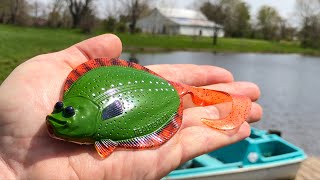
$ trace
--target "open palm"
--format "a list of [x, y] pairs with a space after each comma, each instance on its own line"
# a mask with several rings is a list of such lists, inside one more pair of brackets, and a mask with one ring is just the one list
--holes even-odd
[[[97, 155], [93, 146], [79, 145], [50, 138], [46, 132], [45, 117], [51, 112], [54, 105], [62, 96], [62, 87], [67, 76], [72, 69], [89, 59], [100, 57], [119, 57], [122, 49], [121, 41], [115, 35], [102, 35], [82, 42], [62, 51], [38, 56], [31, 59], [17, 67], [3, 83], [0, 88], [0, 179], [83, 179], [159, 179], [177, 167], [181, 163], [199, 155], [240, 140], [248, 136], [250, 132], [250, 126], [245, 122], [239, 129], [223, 132], [214, 130], [202, 124], [199, 117], [218, 116], [213, 108], [192, 107], [184, 110], [182, 126], [176, 135], [161, 147], [145, 150], [117, 150], [104, 160]], [[170, 80], [196, 86], [204, 86], [208, 88], [246, 95], [254, 101], [259, 97], [259, 90], [256, 85], [246, 82], [233, 82], [233, 77], [229, 72], [221, 68], [210, 66], [182, 65], [154, 65], [147, 67]], [[262, 110], [258, 104], [253, 103], [248, 122], [254, 122], [261, 118]]]

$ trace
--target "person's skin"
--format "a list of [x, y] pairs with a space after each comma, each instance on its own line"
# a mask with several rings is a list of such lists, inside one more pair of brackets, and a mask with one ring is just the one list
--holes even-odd
[[[45, 125], [45, 117], [52, 112], [54, 104], [61, 99], [64, 81], [72, 69], [89, 59], [100, 57], [119, 57], [122, 50], [122, 43], [115, 35], [102, 35], [86, 40], [59, 52], [41, 55], [33, 58], [18, 66], [1, 85], [0, 90], [0, 179], [114, 179], [158, 179], [164, 176], [184, 162], [197, 156], [241, 140], [250, 135], [250, 128], [248, 123], [258, 121], [262, 115], [262, 108], [257, 104], [253, 102], [248, 120], [235, 130], [227, 131], [219, 131], [201, 124], [200, 117], [218, 117], [217, 110], [211, 107], [191, 107], [184, 110], [182, 127], [168, 142], [157, 148], [142, 150], [130, 150], [118, 149], [105, 159], [100, 158], [92, 145], [80, 145], [50, 138]], [[260, 95], [259, 89], [256, 85], [248, 82], [233, 82], [233, 78], [231, 73], [221, 68], [212, 66], [182, 65], [153, 65], [147, 67], [166, 78], [170, 80], [196, 86], [204, 86], [208, 88], [246, 95], [254, 102]]]

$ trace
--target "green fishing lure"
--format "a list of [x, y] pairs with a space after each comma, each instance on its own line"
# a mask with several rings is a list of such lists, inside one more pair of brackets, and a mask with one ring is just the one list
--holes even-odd
[[192, 95], [193, 102], [198, 105], [205, 106], [225, 102], [232, 102], [232, 112], [226, 117], [218, 120], [202, 119], [204, 123], [211, 127], [219, 129], [232, 129], [238, 126], [244, 122], [248, 115], [251, 101], [246, 97], [237, 95], [233, 95], [223, 92], [193, 87], [169, 81], [165, 79], [148, 69], [140, 65], [122, 60], [114, 59], [100, 58], [85, 62], [73, 70], [67, 78], [64, 89], [63, 101], [56, 102], [52, 114], [47, 116], [47, 126], [50, 136], [60, 139], [81, 144], [94, 144], [100, 156], [105, 157], [109, 156], [114, 150], [117, 147], [137, 149], [143, 149], [158, 146], [169, 140], [178, 130], [181, 125], [183, 109], [182, 102], [182, 96], [188, 93]]

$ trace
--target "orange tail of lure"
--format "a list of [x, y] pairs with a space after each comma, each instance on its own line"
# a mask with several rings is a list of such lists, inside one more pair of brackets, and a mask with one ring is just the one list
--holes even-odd
[[247, 118], [249, 114], [251, 107], [251, 101], [248, 97], [240, 95], [230, 94], [225, 92], [219, 91], [199, 88], [180, 84], [176, 86], [178, 86], [178, 90], [181, 97], [189, 93], [192, 97], [192, 101], [197, 105], [201, 106], [205, 106], [228, 102], [232, 102], [232, 108], [230, 113], [226, 117], [219, 119], [214, 119], [216, 120], [211, 119], [201, 118], [202, 122], [207, 125], [213, 128], [224, 130], [228, 130], [233, 129], [241, 125]]

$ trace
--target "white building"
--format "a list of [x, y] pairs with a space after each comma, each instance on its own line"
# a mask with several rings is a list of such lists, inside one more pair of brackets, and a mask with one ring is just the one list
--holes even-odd
[[172, 34], [176, 34], [198, 36], [198, 35], [205, 36], [213, 36], [214, 27], [219, 28], [218, 37], [223, 37], [224, 33], [221, 25], [218, 25], [213, 22], [208, 20], [203, 13], [198, 11], [183, 9], [176, 9], [154, 8], [149, 15], [142, 18], [137, 21], [137, 27], [141, 29], [143, 33], [144, 32], [151, 33]]

